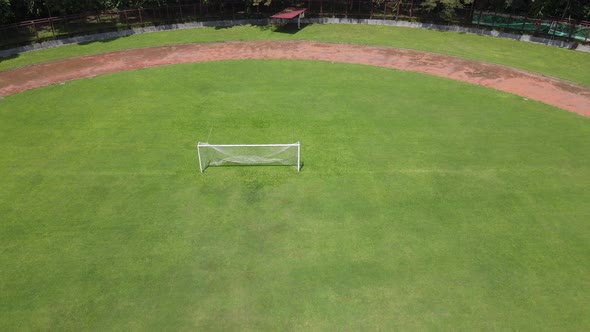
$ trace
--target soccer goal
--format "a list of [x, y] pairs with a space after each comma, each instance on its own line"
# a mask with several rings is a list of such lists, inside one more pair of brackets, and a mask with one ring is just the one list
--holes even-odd
[[296, 166], [298, 173], [301, 167], [300, 152], [300, 142], [289, 144], [213, 144], [198, 142], [197, 148], [200, 170], [201, 174], [208, 166], [248, 165], [277, 165]]

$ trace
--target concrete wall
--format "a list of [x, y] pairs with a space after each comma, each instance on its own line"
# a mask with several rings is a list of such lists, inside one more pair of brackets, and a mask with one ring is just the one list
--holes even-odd
[[58, 47], [64, 45], [82, 43], [114, 38], [118, 38], [138, 34], [162, 31], [197, 28], [208, 27], [227, 27], [243, 25], [264, 25], [268, 24], [268, 19], [259, 19], [257, 20], [234, 20], [216, 21], [198, 22], [158, 26], [154, 26], [104, 33], [54, 40], [44, 42], [6, 50], [0, 50], [0, 58], [9, 56], [25, 52], [42, 49]]
[[[250, 20], [232, 20], [218, 21], [198, 22], [141, 28], [69, 38], [56, 40], [0, 51], [0, 58], [7, 57], [17, 54], [29, 51], [85, 42], [89, 42], [106, 39], [124, 37], [137, 34], [180, 29], [185, 29], [205, 27], [226, 27], [244, 25], [266, 25], [272, 22], [268, 19], [252, 19]], [[446, 25], [389, 20], [360, 19], [340, 18], [307, 18], [300, 21], [305, 24], [359, 24], [389, 26], [426, 29], [442, 31], [448, 31], [483, 35], [501, 38], [506, 38], [526, 42], [530, 42], [563, 48], [572, 48], [572, 43], [556, 40], [535, 37], [528, 35], [521, 35], [481, 29]], [[590, 46], [582, 45], [578, 45], [576, 50], [590, 53]]]

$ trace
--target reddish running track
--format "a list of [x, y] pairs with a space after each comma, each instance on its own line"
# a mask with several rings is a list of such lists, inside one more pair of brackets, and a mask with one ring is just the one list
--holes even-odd
[[80, 78], [126, 70], [182, 63], [225, 60], [248, 59], [292, 59], [315, 60], [369, 65], [428, 74], [489, 87], [546, 103], [590, 118], [590, 88], [569, 82], [508, 67], [443, 55], [385, 47], [301, 41], [251, 41], [247, 42], [231, 42], [188, 44], [135, 49], [59, 60], [0, 72], [0, 97], [34, 88]]

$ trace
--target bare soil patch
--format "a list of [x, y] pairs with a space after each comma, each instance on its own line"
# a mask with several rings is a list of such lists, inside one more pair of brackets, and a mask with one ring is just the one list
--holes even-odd
[[508, 67], [437, 54], [386, 47], [300, 41], [255, 41], [241, 42], [228, 42], [175, 45], [136, 49], [59, 60], [0, 72], [0, 97], [34, 88], [107, 73], [157, 66], [194, 62], [246, 59], [294, 59], [326, 61], [369, 65], [428, 74], [484, 86], [507, 92], [555, 106], [590, 118], [590, 88], [566, 81]]

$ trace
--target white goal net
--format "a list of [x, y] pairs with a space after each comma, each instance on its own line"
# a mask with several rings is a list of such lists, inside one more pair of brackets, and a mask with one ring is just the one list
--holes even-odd
[[300, 169], [300, 142], [289, 144], [213, 144], [198, 142], [197, 147], [200, 170], [202, 172], [209, 166], [248, 165], [280, 165], [295, 166], [298, 172]]

